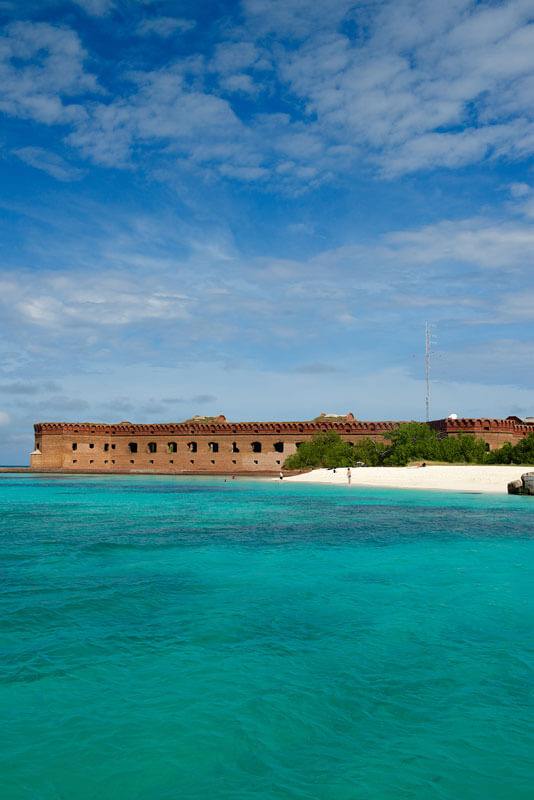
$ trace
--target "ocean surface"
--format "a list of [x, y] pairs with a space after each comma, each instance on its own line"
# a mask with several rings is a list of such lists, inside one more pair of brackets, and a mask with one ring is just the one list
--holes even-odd
[[531, 800], [533, 794], [534, 498], [367, 489], [214, 478], [37, 476], [0, 475], [0, 709], [0, 795], [3, 800], [198, 800], [378, 800], [412, 798], [434, 800]]

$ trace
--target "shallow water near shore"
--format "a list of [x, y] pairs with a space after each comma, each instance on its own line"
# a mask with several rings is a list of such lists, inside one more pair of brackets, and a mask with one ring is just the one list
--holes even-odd
[[0, 591], [3, 659], [0, 664], [0, 698], [5, 722], [0, 731], [2, 795], [6, 800], [135, 799], [230, 799], [377, 800], [398, 798], [520, 800], [531, 796], [534, 737], [531, 726], [534, 635], [534, 498], [340, 487], [246, 479], [101, 476], [0, 475]]

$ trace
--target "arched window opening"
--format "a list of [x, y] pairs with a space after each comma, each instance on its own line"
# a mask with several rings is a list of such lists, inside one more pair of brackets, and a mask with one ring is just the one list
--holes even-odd
[[273, 446], [275, 451], [281, 453], [284, 451], [284, 443], [282, 442], [275, 442]]
[[187, 446], [188, 448], [191, 453], [196, 453], [197, 451], [197, 443], [194, 441], [192, 441], [187, 444]]
[[232, 445], [232, 452], [234, 453], [238, 453], [239, 451], [239, 449], [237, 445], [237, 442], [233, 442]]
[[177, 443], [175, 442], [168, 442], [168, 452], [171, 453], [176, 453], [177, 451]]
[[129, 446], [129, 450], [131, 454], [139, 452], [138, 451], [138, 444], [135, 442], [130, 442], [128, 446]]
[[218, 453], [219, 451], [219, 446], [218, 442], [209, 442], [208, 445], [210, 452], [214, 453]]
[[156, 453], [157, 451], [157, 443], [155, 442], [149, 442], [148, 445], [148, 452], [151, 453]]
[[262, 451], [262, 447], [261, 442], [257, 441], [251, 443], [252, 452], [256, 453], [260, 453]]
[[77, 443], [72, 443], [72, 450], [75, 451], [76, 451], [78, 446]]
[[105, 452], [109, 451], [109, 443], [104, 443], [104, 448], [103, 448]]

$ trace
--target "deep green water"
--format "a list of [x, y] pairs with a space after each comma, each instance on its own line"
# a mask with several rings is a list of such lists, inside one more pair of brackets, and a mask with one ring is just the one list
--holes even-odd
[[534, 498], [292, 485], [278, 482], [207, 479], [4, 475], [0, 477], [1, 663], [0, 795], [4, 800], [219, 799], [398, 800], [402, 798], [512, 800], [532, 799], [532, 723]]

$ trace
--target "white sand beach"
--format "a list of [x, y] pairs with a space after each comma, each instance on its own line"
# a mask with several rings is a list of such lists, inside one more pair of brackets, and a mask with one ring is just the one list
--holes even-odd
[[[501, 465], [482, 466], [476, 465], [429, 465], [423, 468], [418, 466], [398, 467], [373, 467], [351, 468], [351, 487], [383, 487], [409, 489], [427, 489], [449, 491], [461, 491], [491, 493], [507, 493], [507, 484], [511, 481], [519, 479], [524, 472], [534, 471], [534, 467]], [[314, 482], [347, 485], [347, 468], [337, 468], [336, 471], [328, 469], [317, 469], [307, 473], [286, 478], [285, 480], [300, 482]]]

